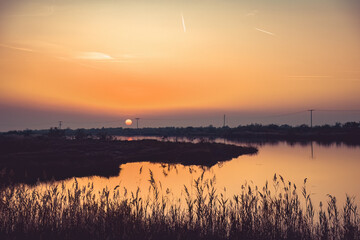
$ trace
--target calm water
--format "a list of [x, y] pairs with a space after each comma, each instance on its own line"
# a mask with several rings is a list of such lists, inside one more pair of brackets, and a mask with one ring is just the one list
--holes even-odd
[[[216, 176], [216, 184], [219, 193], [225, 193], [227, 197], [240, 192], [240, 186], [246, 182], [262, 187], [268, 179], [270, 183], [275, 173], [282, 175], [287, 180], [293, 182], [298, 186], [299, 192], [304, 179], [308, 178], [307, 188], [311, 191], [315, 206], [321, 201], [328, 199], [325, 195], [330, 194], [337, 197], [340, 203], [344, 201], [346, 193], [352, 196], [357, 196], [356, 200], [359, 204], [360, 194], [360, 147], [352, 147], [341, 145], [322, 146], [314, 143], [304, 146], [298, 144], [294, 146], [284, 142], [274, 145], [269, 144], [261, 145], [252, 144], [259, 148], [259, 153], [255, 155], [244, 155], [226, 162], [220, 163], [208, 169], [197, 166], [189, 166], [161, 164], [155, 164], [147, 162], [123, 164], [119, 167], [119, 176], [107, 178], [94, 176], [77, 179], [80, 185], [86, 185], [92, 181], [96, 190], [100, 190], [105, 187], [113, 189], [118, 185], [130, 192], [140, 187], [142, 194], [148, 194], [150, 169], [153, 173], [154, 177], [165, 193], [166, 189], [170, 190], [170, 194], [175, 198], [182, 197], [185, 185], [193, 192], [192, 184], [204, 171], [204, 179]], [[64, 181], [67, 186], [71, 186], [73, 179]], [[42, 184], [39, 188], [45, 188], [46, 184]], [[227, 141], [227, 143], [242, 144]], [[225, 140], [216, 140], [222, 142]]]

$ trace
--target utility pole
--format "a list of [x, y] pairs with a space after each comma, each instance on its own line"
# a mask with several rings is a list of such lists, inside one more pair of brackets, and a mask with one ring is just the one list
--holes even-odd
[[135, 118], [136, 120], [136, 126], [138, 130], [138, 122], [140, 118]]
[[59, 129], [61, 129], [62, 125], [62, 121], [59, 121]]
[[312, 114], [314, 110], [315, 109], [311, 109], [307, 111], [310, 111], [310, 122], [311, 124], [310, 125], [312, 129], [313, 123], [312, 118]]
[[226, 115], [224, 113], [223, 126], [224, 128], [226, 125]]

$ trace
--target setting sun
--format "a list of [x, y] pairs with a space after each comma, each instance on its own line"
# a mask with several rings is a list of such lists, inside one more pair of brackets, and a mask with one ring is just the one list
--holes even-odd
[[131, 119], [127, 119], [125, 122], [125, 124], [129, 126], [132, 125], [132, 120]]

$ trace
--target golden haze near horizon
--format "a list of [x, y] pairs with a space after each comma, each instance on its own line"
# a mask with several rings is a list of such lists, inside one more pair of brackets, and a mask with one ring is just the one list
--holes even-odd
[[70, 1], [20, 0], [1, 3], [0, 46], [0, 96], [2, 103], [41, 107], [54, 107], [71, 110], [76, 109], [88, 112], [118, 112], [132, 114], [155, 111], [207, 109], [252, 110], [281, 109], [302, 109], [314, 106], [329, 108], [359, 108], [360, 72], [360, 35], [359, 20], [351, 0], [307, 1], [222, 1], [160, 1]]

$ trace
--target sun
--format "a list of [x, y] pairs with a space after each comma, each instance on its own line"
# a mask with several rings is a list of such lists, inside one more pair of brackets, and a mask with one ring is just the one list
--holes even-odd
[[125, 122], [125, 124], [129, 126], [132, 125], [132, 120], [131, 119], [127, 119]]

